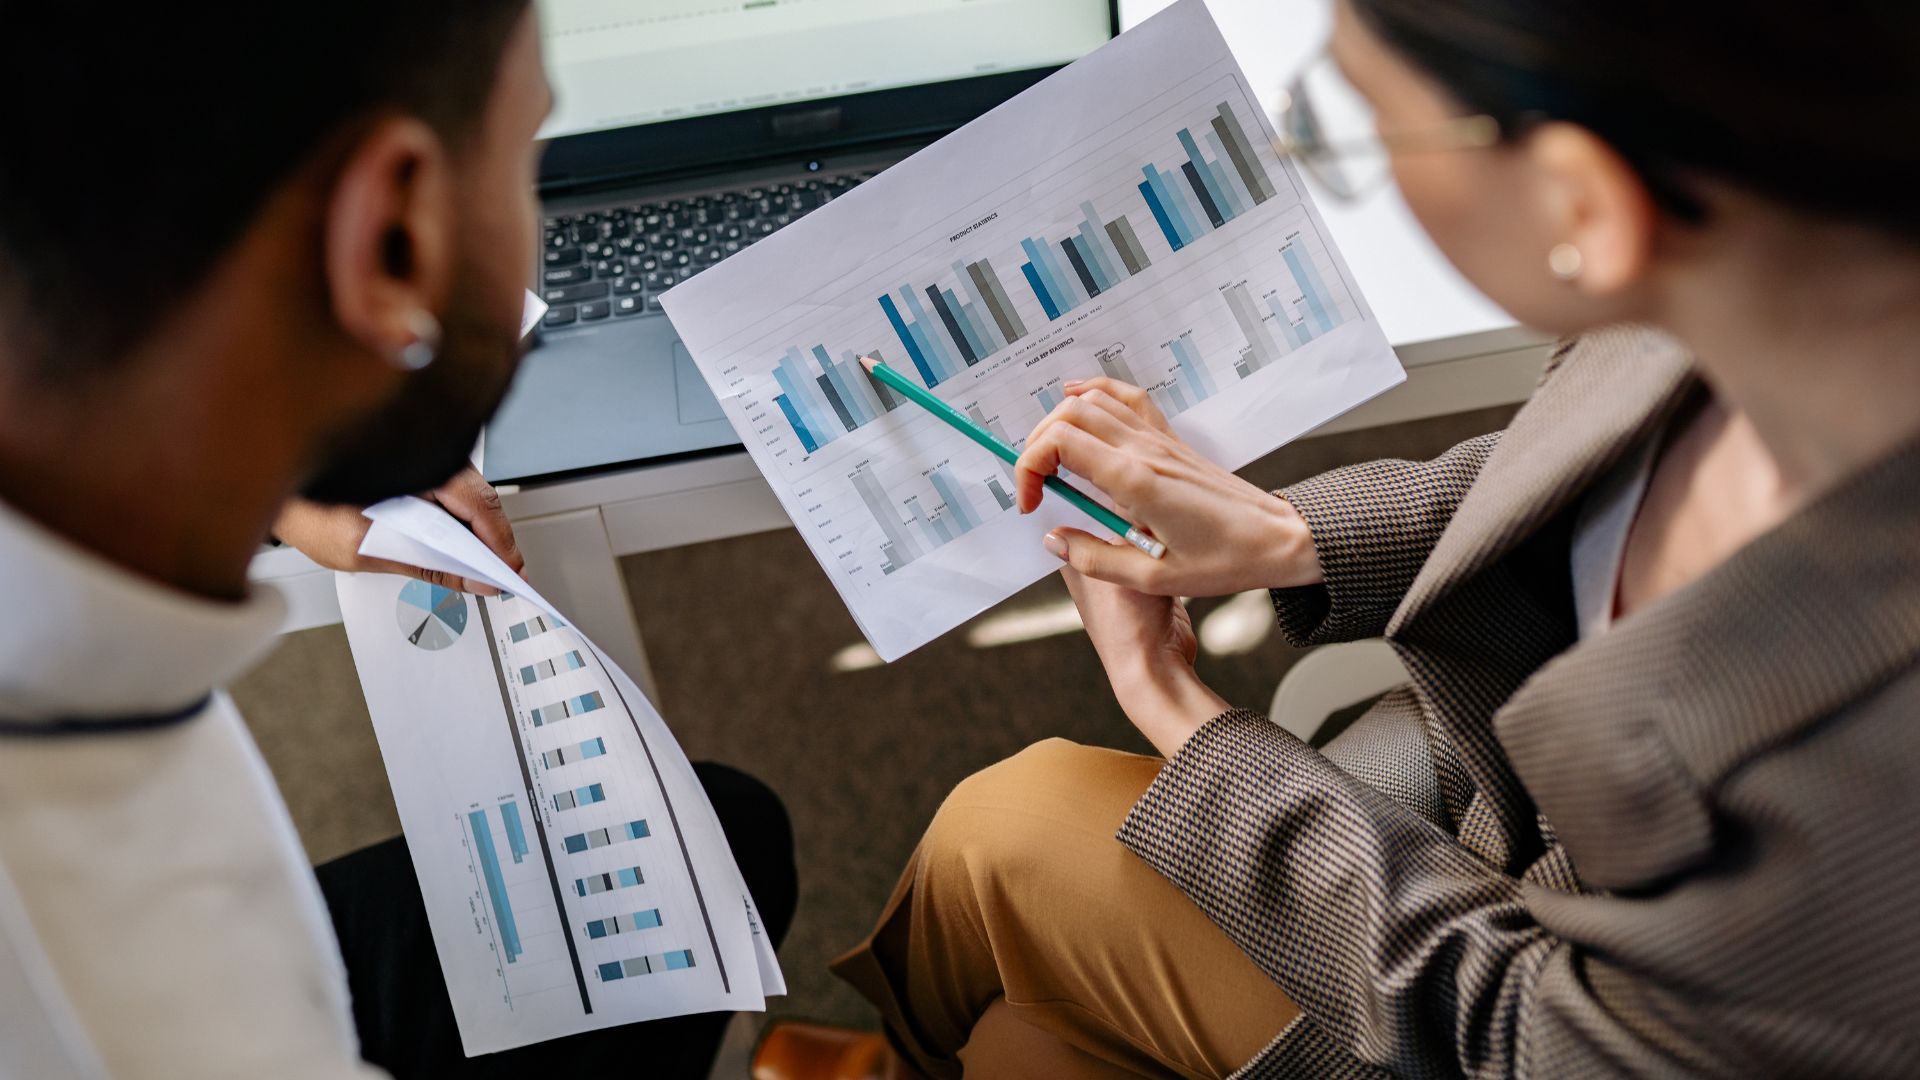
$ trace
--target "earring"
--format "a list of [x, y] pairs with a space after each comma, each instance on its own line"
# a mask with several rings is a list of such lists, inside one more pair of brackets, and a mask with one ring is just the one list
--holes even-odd
[[409, 327], [415, 339], [394, 357], [395, 365], [407, 371], [418, 371], [431, 365], [437, 357], [442, 338], [442, 328], [437, 319], [424, 309], [417, 309], [408, 317]]
[[1569, 282], [1576, 280], [1581, 274], [1584, 263], [1584, 258], [1580, 250], [1571, 243], [1561, 243], [1554, 246], [1548, 254], [1548, 265], [1554, 276], [1562, 281]]

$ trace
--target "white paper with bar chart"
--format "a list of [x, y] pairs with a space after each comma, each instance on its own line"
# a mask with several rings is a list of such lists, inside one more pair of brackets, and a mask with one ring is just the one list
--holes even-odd
[[693, 1012], [763, 1008], [767, 993], [785, 993], [779, 969], [713, 809], [681, 749], [629, 678], [440, 508], [412, 500], [379, 507], [364, 551], [493, 583], [507, 594], [487, 599], [392, 575], [340, 575], [338, 590], [346, 628], [410, 849], [465, 1049], [472, 1056], [602, 1027]]
[[889, 661], [945, 632], [1060, 566], [1039, 541], [1056, 524], [1103, 531], [1055, 497], [1026, 519], [1014, 510], [1010, 467], [866, 376], [855, 356], [874, 353], [1016, 445], [1062, 398], [1061, 383], [1102, 373], [1148, 388], [1179, 434], [1216, 461], [1236, 469], [1401, 382], [1405, 376], [1291, 163], [1274, 153], [1272, 129], [1201, 0], [1185, 0], [818, 211], [668, 292], [664, 307], [754, 459], [878, 653]]

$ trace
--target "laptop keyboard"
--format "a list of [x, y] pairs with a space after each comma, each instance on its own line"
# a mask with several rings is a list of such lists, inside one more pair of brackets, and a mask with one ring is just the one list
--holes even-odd
[[659, 296], [676, 284], [774, 232], [872, 177], [870, 172], [610, 208], [546, 219], [543, 245], [542, 296], [552, 306], [542, 325], [549, 329], [660, 312]]

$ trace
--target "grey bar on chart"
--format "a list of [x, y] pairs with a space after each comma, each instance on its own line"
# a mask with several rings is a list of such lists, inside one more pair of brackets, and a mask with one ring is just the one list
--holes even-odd
[[1250, 295], [1244, 285], [1235, 285], [1225, 289], [1225, 298], [1234, 317], [1252, 350], [1249, 365], [1251, 369], [1257, 371], [1278, 359], [1278, 353], [1267, 328], [1260, 318]]
[[897, 554], [900, 566], [917, 558], [924, 553], [903, 526], [897, 514], [867, 466], [863, 464], [852, 473], [851, 481], [870, 513], [882, 529]]
[[1000, 312], [1004, 313], [1010, 325], [1012, 332], [1009, 337], [1009, 344], [1026, 336], [1027, 331], [989, 259], [982, 259], [976, 264], [981, 270], [986, 280], [986, 285]]
[[1102, 349], [1097, 357], [1104, 373], [1109, 377], [1139, 387], [1139, 381], [1119, 353], [1109, 349]]
[[1229, 103], [1221, 102], [1218, 106], [1218, 113], [1212, 124], [1226, 142], [1234, 164], [1258, 203], [1275, 195], [1275, 190]]
[[1231, 198], [1240, 204], [1240, 213], [1257, 204], [1252, 201], [1253, 193], [1244, 182], [1244, 178], [1237, 170], [1230, 167], [1231, 155], [1227, 153], [1226, 143], [1216, 129], [1204, 133], [1208, 144], [1215, 154], [1214, 172], [1220, 183], [1226, 187]]
[[1118, 254], [1129, 276], [1139, 274], [1144, 268], [1137, 259], [1120, 227], [1125, 218], [1106, 224], [1105, 229]]
[[[905, 402], [895, 392], [880, 382], [860, 364], [849, 352], [848, 357], [853, 366], [862, 376], [884, 406], [887, 411], [891, 411]], [[883, 363], [887, 362], [883, 354], [878, 350], [871, 350], [868, 354]]]
[[1020, 336], [1016, 331], [1007, 311], [1003, 308], [1000, 298], [992, 287], [984, 272], [982, 263], [977, 262], [966, 266], [966, 273], [976, 292], [983, 299], [989, 313], [1005, 341], [1009, 344]]
[[1114, 221], [1131, 250], [1136, 261], [1143, 270], [1151, 265], [1151, 261], [1147, 255], [1130, 221], [1126, 216], [1122, 215]]
[[827, 397], [828, 402], [846, 430], [850, 432], [859, 426], [832, 382], [829, 373], [816, 377], [818, 384]]

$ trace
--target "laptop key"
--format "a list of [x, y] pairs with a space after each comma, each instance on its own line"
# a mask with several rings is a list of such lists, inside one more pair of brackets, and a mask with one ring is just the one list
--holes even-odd
[[613, 314], [617, 317], [623, 317], [641, 314], [647, 311], [648, 307], [644, 296], [635, 295], [619, 296], [612, 302]]
[[544, 264], [550, 268], [567, 266], [581, 262], [582, 255], [578, 248], [550, 248], [544, 252]]
[[612, 291], [615, 296], [632, 295], [639, 295], [645, 290], [641, 278], [633, 277], [615, 279], [612, 283]]
[[608, 318], [611, 310], [609, 302], [605, 301], [595, 301], [579, 305], [579, 318], [584, 321], [590, 321]]
[[544, 289], [543, 297], [549, 304], [572, 303], [580, 301], [606, 298], [610, 294], [609, 284], [602, 282], [588, 282]]
[[543, 274], [543, 282], [549, 286], [559, 286], [579, 283], [591, 280], [594, 271], [582, 264], [546, 269]]
[[569, 325], [575, 322], [577, 317], [576, 307], [570, 306], [557, 306], [551, 308], [543, 319], [543, 326], [551, 328]]

